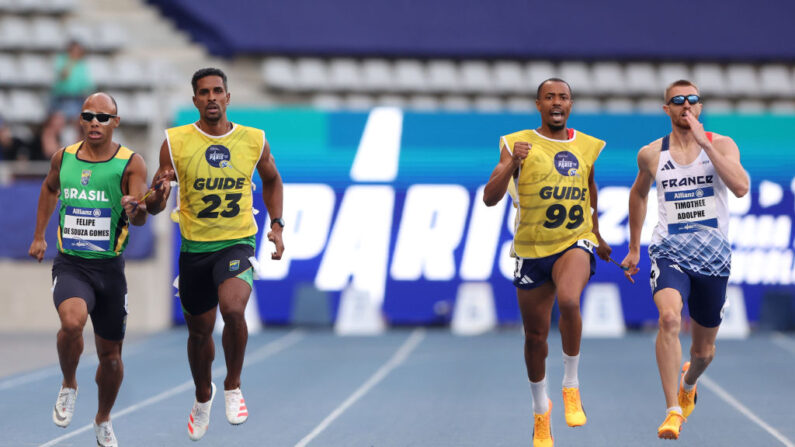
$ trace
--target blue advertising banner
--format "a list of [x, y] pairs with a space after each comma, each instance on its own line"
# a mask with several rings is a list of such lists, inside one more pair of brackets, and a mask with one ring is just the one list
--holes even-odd
[[[498, 143], [500, 135], [539, 126], [538, 114], [412, 113], [386, 107], [360, 113], [286, 109], [229, 109], [232, 121], [264, 129], [284, 181], [285, 257], [279, 262], [269, 260], [272, 247], [263, 234], [267, 219], [258, 184], [255, 200], [259, 228], [257, 254], [264, 276], [255, 281], [260, 316], [267, 324], [290, 324], [296, 295], [308, 285], [328, 295], [331, 316], [336, 314], [341, 291], [349, 286], [364, 291], [381, 307], [390, 325], [447, 323], [460, 285], [469, 282], [487, 282], [493, 289], [498, 321], [508, 323], [520, 321], [511, 279], [515, 263], [509, 255], [515, 211], [507, 200], [490, 209], [482, 203], [482, 189], [499, 158]], [[735, 138], [752, 182], [751, 192], [741, 199], [730, 197], [730, 238], [734, 251], [730, 285], [741, 286], [750, 320], [758, 320], [761, 298], [769, 291], [795, 292], [792, 226], [795, 184], [791, 167], [795, 161], [795, 143], [782, 129], [795, 129], [795, 116], [770, 116], [704, 115], [706, 129]], [[568, 126], [608, 141], [594, 168], [599, 190], [600, 233], [613, 249], [613, 258], [621, 261], [627, 252], [628, 193], [637, 172], [636, 154], [640, 147], [670, 131], [670, 119], [664, 115], [586, 115], [574, 113]], [[599, 260], [592, 282], [617, 284], [627, 326], [635, 327], [656, 322], [657, 316], [648, 284], [649, 266], [646, 250], [656, 218], [656, 193], [651, 192], [643, 237], [642, 260], [635, 284], [628, 283], [618, 266]], [[177, 116], [177, 126], [197, 120], [195, 110], [184, 110]], [[182, 322], [179, 303], [175, 301], [174, 322]]]

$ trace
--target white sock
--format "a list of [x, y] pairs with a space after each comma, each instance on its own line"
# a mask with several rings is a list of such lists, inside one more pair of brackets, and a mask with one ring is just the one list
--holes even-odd
[[578, 373], [578, 366], [580, 357], [580, 353], [575, 356], [569, 356], [563, 353], [564, 373], [563, 381], [562, 383], [565, 388], [579, 388]]
[[682, 410], [680, 406], [675, 406], [670, 407], [666, 410], [666, 414], [667, 414], [673, 411], [681, 415], [682, 414]]
[[685, 392], [689, 392], [693, 390], [694, 387], [695, 389], [696, 384], [688, 384], [684, 378], [685, 375], [682, 376], [681, 384]]
[[549, 409], [549, 402], [546, 390], [546, 382], [545, 378], [538, 382], [530, 382], [532, 396], [533, 398], [533, 410], [535, 414], [545, 414]]

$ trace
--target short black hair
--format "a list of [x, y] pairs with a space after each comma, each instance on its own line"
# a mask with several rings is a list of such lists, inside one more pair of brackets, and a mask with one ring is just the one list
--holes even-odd
[[211, 67], [198, 69], [193, 75], [191, 81], [192, 88], [194, 93], [196, 93], [198, 80], [208, 76], [218, 76], [222, 78], [224, 89], [228, 91], [227, 81], [227, 77], [225, 73], [221, 70], [217, 68]]
[[570, 85], [564, 80], [560, 78], [553, 77], [545, 80], [540, 83], [537, 89], [537, 94], [536, 98], [540, 100], [540, 93], [542, 88], [545, 83], [550, 82], [561, 82], [565, 84], [568, 88], [571, 97], [573, 97], [573, 93]]

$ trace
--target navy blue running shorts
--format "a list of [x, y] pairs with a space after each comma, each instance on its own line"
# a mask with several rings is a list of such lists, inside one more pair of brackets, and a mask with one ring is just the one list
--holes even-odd
[[652, 259], [650, 281], [653, 295], [662, 289], [669, 288], [677, 290], [684, 301], [686, 300], [691, 318], [702, 326], [710, 328], [719, 326], [722, 321], [728, 281], [728, 276], [713, 276], [701, 274], [683, 268], [669, 259], [665, 258]]
[[560, 252], [546, 257], [538, 258], [517, 258], [513, 283], [516, 288], [528, 290], [533, 289], [552, 279], [552, 271], [554, 263], [566, 252], [573, 249], [582, 249], [589, 253], [590, 257], [590, 276], [594, 275], [596, 266], [595, 257], [593, 252], [595, 245], [590, 241], [586, 239], [582, 239]]

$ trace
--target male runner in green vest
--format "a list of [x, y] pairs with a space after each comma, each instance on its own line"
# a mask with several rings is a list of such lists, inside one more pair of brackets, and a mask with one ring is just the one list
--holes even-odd
[[67, 427], [73, 416], [77, 394], [76, 368], [83, 349], [83, 328], [90, 314], [94, 329], [96, 349], [99, 360], [96, 376], [98, 387], [98, 409], [93, 423], [99, 446], [118, 446], [109, 417], [123, 378], [121, 351], [126, 324], [127, 306], [127, 290], [122, 253], [127, 244], [129, 223], [140, 226], [146, 222], [146, 204], [139, 200], [146, 192], [146, 168], [143, 158], [112, 140], [113, 130], [120, 124], [115, 100], [106, 93], [94, 93], [83, 104], [80, 122], [85, 136], [83, 140], [59, 150], [52, 158], [50, 170], [42, 185], [38, 203], [35, 233], [28, 254], [41, 262], [47, 246], [44, 237], [46, 228], [60, 195], [58, 239], [58, 253], [53, 264], [53, 298], [61, 323], [57, 338], [57, 348], [63, 379], [53, 413], [53, 422], [60, 427]]

